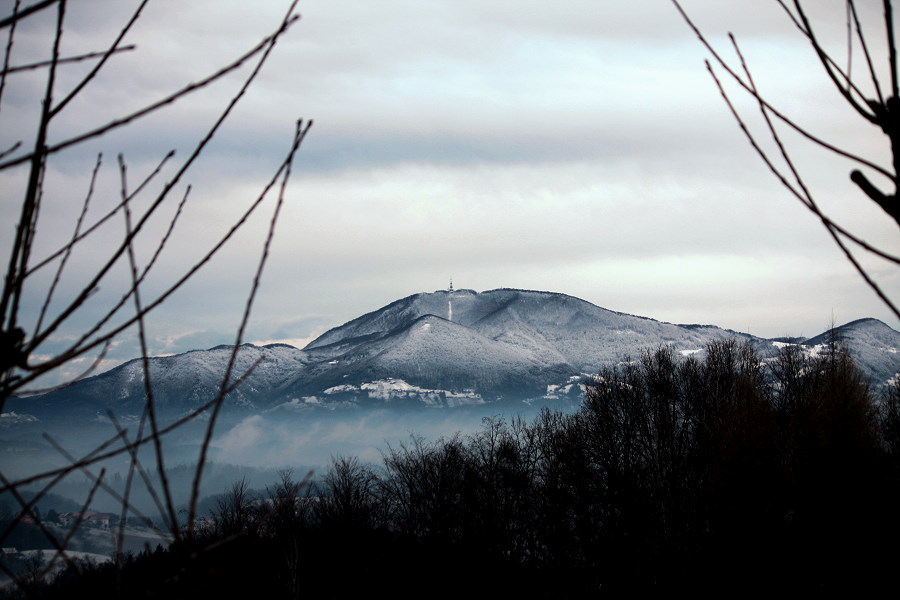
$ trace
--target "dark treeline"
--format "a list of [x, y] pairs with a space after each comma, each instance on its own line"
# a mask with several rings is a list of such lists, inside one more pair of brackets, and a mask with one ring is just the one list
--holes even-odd
[[120, 563], [65, 573], [53, 583], [29, 591], [39, 597], [212, 597], [245, 593], [267, 598], [338, 597], [377, 593], [403, 597], [449, 595], [548, 597], [617, 596], [677, 592], [730, 596], [760, 593], [844, 592], [859, 595], [893, 588], [900, 536], [900, 384], [875, 394], [837, 343], [812, 359], [792, 345], [764, 362], [751, 346], [728, 340], [711, 344], [702, 359], [682, 358], [666, 347], [646, 352], [637, 360], [604, 370], [586, 387], [583, 405], [574, 415], [546, 411], [533, 421], [489, 419], [476, 435], [427, 442], [419, 438], [385, 451], [382, 467], [364, 465], [352, 458], [337, 458], [320, 480], [299, 479], [287, 471], [263, 494], [253, 494], [242, 481], [222, 495], [191, 541], [126, 558]]

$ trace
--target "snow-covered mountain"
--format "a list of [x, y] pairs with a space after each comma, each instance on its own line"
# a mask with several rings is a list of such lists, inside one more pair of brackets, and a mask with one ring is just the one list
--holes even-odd
[[[170, 413], [184, 413], [200, 406], [217, 395], [232, 352], [232, 347], [223, 345], [206, 350], [196, 350], [177, 355], [149, 358], [150, 379], [156, 405]], [[34, 412], [34, 405], [45, 412], [61, 406], [66, 409], [92, 413], [111, 407], [117, 414], [140, 414], [145, 404], [146, 390], [142, 360], [135, 359], [99, 375], [82, 380], [59, 390], [31, 399], [14, 400], [12, 406], [26, 412]], [[228, 395], [228, 404], [234, 407], [259, 408], [259, 399], [272, 396], [283, 383], [303, 370], [308, 362], [306, 353], [291, 346], [279, 344], [263, 347], [246, 344], [239, 349], [233, 370], [232, 382], [253, 367], [252, 374]]]
[[[684, 355], [701, 351], [709, 341], [731, 337], [750, 340], [766, 353], [774, 347], [773, 342], [709, 325], [677, 325], [607, 310], [562, 293], [500, 289], [480, 293], [470, 290], [440, 291], [411, 295], [326, 332], [303, 349], [278, 344], [262, 347], [242, 345], [232, 379], [255, 367], [226, 400], [228, 411], [295, 411], [320, 406], [331, 407], [376, 404], [455, 406], [509, 400], [513, 401], [579, 399], [579, 380], [605, 365], [622, 361], [665, 343]], [[10, 402], [8, 410], [45, 416], [76, 411], [89, 416], [111, 407], [119, 414], [137, 414], [144, 406], [145, 386], [141, 360], [136, 360], [41, 397]], [[170, 415], [182, 414], [216, 397], [231, 349], [227, 346], [150, 359], [150, 377], [158, 410]], [[838, 327], [838, 333], [873, 382], [882, 383], [900, 372], [900, 333], [872, 318]], [[824, 342], [820, 335], [804, 343], [812, 345]]]
[[854, 321], [804, 341], [804, 345], [814, 347], [827, 345], [831, 341], [833, 336], [835, 340], [849, 348], [853, 358], [870, 380], [876, 385], [884, 383], [900, 374], [900, 334], [877, 319], [867, 318]]

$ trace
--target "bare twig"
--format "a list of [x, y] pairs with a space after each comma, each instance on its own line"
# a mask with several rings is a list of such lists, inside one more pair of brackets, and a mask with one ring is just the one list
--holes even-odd
[[839, 238], [836, 228], [825, 218], [814, 204], [809, 204], [808, 199], [801, 192], [797, 191], [771, 161], [765, 151], [760, 147], [726, 94], [722, 85], [712, 69], [711, 65], [707, 61], [707, 67], [731, 112], [753, 148], [770, 170], [789, 191], [811, 210], [818, 215], [834, 240], [846, 257], [860, 274], [869, 286], [898, 318], [900, 318], [900, 311], [890, 300], [877, 284], [862, 267], [856, 259]]
[[[91, 363], [90, 366], [77, 375], [60, 384], [43, 388], [20, 390], [16, 394], [21, 397], [32, 396], [58, 390], [82, 380], [91, 375], [102, 363], [112, 345], [112, 340], [107, 340], [104, 344], [100, 352]], [[3, 403], [0, 403], [1, 408]]]
[[[109, 122], [106, 124], [45, 148], [45, 154], [50, 155], [93, 138], [98, 137], [150, 114], [218, 80], [240, 67], [255, 56], [271, 48], [280, 36], [284, 34], [300, 17], [294, 16], [285, 21], [280, 29], [264, 39], [252, 49], [225, 67], [213, 74], [199, 81], [188, 85], [174, 93], [135, 112]], [[33, 159], [33, 153], [0, 163], [0, 171], [29, 161]]]
[[780, 111], [763, 98], [757, 96], [751, 88], [715, 49], [688, 15], [677, 0], [672, 0], [674, 5], [688, 25], [720, 67], [740, 86], [758, 101], [765, 103], [767, 109], [777, 118], [806, 139], [840, 156], [872, 169], [896, 182], [896, 176], [888, 170], [881, 166], [860, 156], [844, 150], [814, 135]]
[[[84, 303], [88, 296], [96, 288], [100, 281], [124, 253], [130, 240], [139, 232], [149, 219], [151, 215], [161, 204], [168, 194], [199, 155], [244, 94], [261, 69], [278, 38], [296, 18], [288, 17], [283, 22], [277, 33], [267, 37], [263, 54], [237, 94], [231, 99], [225, 109], [203, 139], [197, 145], [191, 155], [185, 162], [171, 181], [167, 184], [132, 230], [132, 234], [128, 236], [110, 256], [106, 262], [75, 297], [67, 308], [63, 309], [52, 323], [30, 341], [29, 348], [35, 348], [54, 332], [72, 313]], [[89, 349], [85, 347], [78, 349], [79, 345], [99, 328], [95, 327], [76, 344], [72, 346], [70, 351], [62, 353], [57, 359], [44, 364], [54, 367]], [[134, 324], [138, 317], [129, 320], [127, 327]], [[256, 55], [256, 49], [247, 55]], [[134, 290], [130, 290], [126, 296], [127, 299]], [[126, 327], [116, 328], [117, 333]], [[152, 306], [158, 305], [161, 301], [152, 304]], [[113, 314], [108, 313], [107, 319]], [[196, 272], [193, 268], [191, 273]]]
[[849, 0], [848, 5], [854, 22], [856, 33], [862, 49], [877, 97], [879, 103], [884, 104], [885, 100], [881, 88], [880, 82], [875, 71], [875, 69], [859, 19], [854, 0]]
[[[39, 491], [33, 495], [32, 499], [22, 506], [22, 514], [31, 513], [31, 509], [48, 493], [60, 482], [61, 482], [67, 474], [59, 473]], [[89, 461], [111, 443], [119, 437], [117, 436], [96, 448], [81, 459], [83, 461]], [[0, 535], [0, 544], [6, 539], [15, 527], [15, 521], [12, 521]], [[10, 485], [10, 489], [20, 487], [16, 483], [10, 484], [5, 482]], [[3, 492], [8, 491], [4, 487]]]
[[309, 126], [304, 129], [302, 120], [297, 122], [293, 141], [284, 172], [275, 208], [269, 226], [267, 235], [257, 269], [236, 338], [235, 344], [221, 382], [219, 400], [213, 407], [204, 440], [201, 446], [201, 452], [194, 478], [188, 516], [188, 537], [193, 536], [194, 520], [196, 512], [196, 504], [199, 498], [199, 489], [202, 473], [218, 414], [225, 397], [227, 387], [242, 340], [245, 328], [248, 322], [254, 299], [258, 289], [263, 271], [268, 258], [270, 247], [284, 198], [285, 190], [291, 174], [292, 158], [296, 153]]
[[892, 5], [891, 0], [883, 0], [884, 14], [888, 47], [891, 78], [891, 93], [894, 98], [900, 98], [900, 92], [898, 89], [897, 55], [893, 22]]
[[[106, 450], [112, 443], [120, 439], [119, 434], [106, 440], [87, 457], [79, 460], [73, 459], [74, 463], [66, 467], [51, 469], [25, 477], [0, 487], [0, 493], [13, 488], [18, 488], [41, 480], [68, 474], [89, 465], [114, 457], [152, 442], [152, 436], [139, 437], [134, 441], [122, 447], [110, 450]], [[219, 400], [217, 396], [159, 430], [159, 435], [163, 436], [185, 425], [207, 411]], [[261, 357], [256, 361], [238, 378], [226, 389], [226, 394], [231, 393], [245, 381], [262, 361]]]
[[[895, 315], [900, 316], [900, 312], [852, 253], [842, 238], [849, 240], [867, 251], [899, 265], [900, 259], [869, 245], [826, 216], [820, 209], [786, 149], [773, 123], [772, 116], [820, 146], [848, 159], [873, 167], [872, 163], [814, 137], [777, 111], [759, 93], [743, 55], [733, 36], [728, 34], [739, 59], [743, 76], [730, 66], [712, 46], [676, 0], [672, 0], [677, 10], [720, 67], [749, 94], [755, 99], [772, 140], [775, 144], [794, 182], [790, 182], [757, 142], [732, 103], [723, 85], [708, 60], [706, 66], [729, 109], [751, 146], [784, 187], [818, 217], [838, 247], [868, 285]], [[890, 138], [894, 161], [895, 174], [880, 167], [874, 168], [897, 184], [897, 166], [900, 159], [900, 132], [894, 122], [893, 111], [897, 102], [896, 97], [884, 102], [854, 3], [850, 0], [847, 5], [848, 65], [846, 73], [835, 63], [821, 45], [799, 0], [794, 0], [795, 13], [788, 8], [785, 0], [775, 0], [807, 39], [832, 82], [848, 103], [869, 122], [879, 125]], [[851, 22], [855, 27], [879, 100], [868, 100], [853, 82], [851, 76], [853, 35]], [[850, 178], [900, 224], [900, 209], [894, 196], [887, 196], [870, 183], [860, 171], [854, 169]], [[889, 19], [890, 1], [886, 0], [886, 19]]]
[[63, 110], [68, 103], [79, 94], [83, 88], [95, 77], [106, 63], [106, 62], [117, 50], [120, 43], [139, 17], [149, 0], [143, 0], [136, 9], [128, 22], [120, 31], [116, 39], [106, 52], [102, 54], [102, 57], [77, 85], [49, 112], [51, 118]]
[[0, 303], [0, 330], [13, 330], [17, 325], [17, 312], [22, 290], [22, 276], [27, 266], [39, 199], [39, 186], [44, 165], [45, 149], [50, 107], [52, 100], [59, 49], [62, 35], [66, 1], [60, 0], [58, 6], [56, 29], [53, 43], [52, 62], [49, 70], [40, 119], [33, 152], [29, 157], [31, 162], [27, 187], [22, 205], [22, 209], [10, 258], [9, 265]]
[[[760, 111], [769, 131], [771, 137], [779, 150], [784, 161], [798, 185], [800, 193], [796, 193], [792, 186], [787, 187], [815, 214], [819, 217], [835, 242], [866, 282], [887, 305], [900, 319], [900, 313], [887, 296], [862, 267], [846, 246], [830, 224], [829, 220], [825, 219], [814, 198], [795, 166], [769, 116], [765, 105], [760, 103]], [[730, 36], [748, 81], [755, 92], [757, 91], [750, 72], [743, 55], [735, 39]], [[760, 148], [755, 143], [754, 148]], [[770, 162], [766, 156], [766, 163]]]
[[74, 240], [78, 238], [82, 224], [87, 213], [94, 191], [98, 173], [102, 163], [102, 154], [98, 154], [97, 159], [90, 180], [89, 188], [82, 205], [82, 209], [76, 222], [73, 234], [73, 241], [66, 245], [67, 250], [62, 257], [53, 280], [47, 293], [38, 318], [37, 323], [34, 328], [34, 336], [41, 330], [41, 326], [52, 298], [74, 246]]
[[[76, 236], [71, 241], [48, 256], [33, 266], [25, 273], [25, 278], [30, 276], [47, 265], [60, 256], [69, 251], [74, 245], [88, 237], [97, 229], [121, 210], [125, 201], [121, 201], [83, 232]], [[129, 200], [141, 191], [162, 169], [166, 162], [174, 156], [175, 152], [170, 150], [156, 167], [135, 190], [129, 198]]]
[[[765, 104], [759, 102], [759, 108], [763, 119], [767, 126], [771, 138], [776, 145], [785, 163], [788, 167], [801, 192], [798, 196], [801, 198], [803, 203], [817, 214], [820, 214], [818, 207], [803, 179], [795, 167], [770, 118]], [[732, 43], [748, 82], [756, 97], [758, 97], [758, 91], [742, 52], [736, 40], [733, 35], [728, 35]]]
[[26, 7], [19, 11], [14, 12], [11, 16], [0, 20], [0, 28], [9, 26], [13, 26], [20, 20], [32, 14], [50, 6], [61, 1], [59, 0], [42, 0], [36, 4]]
[[[72, 463], [69, 472], [73, 470], [79, 470], [92, 481], [96, 483], [102, 489], [114, 498], [120, 505], [124, 502], [124, 498], [114, 489], [102, 481], [103, 469], [100, 475], [94, 475], [88, 468], [90, 465], [105, 459], [104, 455], [96, 455], [88, 461], [79, 461], [75, 458], [67, 451], [51, 436], [45, 433], [43, 436], [59, 453]], [[128, 505], [129, 510], [133, 512], [145, 521], [152, 529], [158, 533], [162, 533], [152, 522], [149, 518], [145, 517], [132, 505]], [[119, 449], [118, 454], [127, 451], [128, 443], [124, 447]], [[165, 519], [164, 512], [160, 515]], [[118, 434], [115, 439], [121, 439]]]
[[[130, 456], [129, 467], [121, 506], [122, 510], [117, 547], [121, 547], [124, 535], [124, 527], [128, 511], [132, 511], [141, 518], [150, 521], [133, 509], [129, 502], [133, 475], [136, 469], [141, 477], [147, 490], [167, 528], [171, 531], [173, 524], [167, 520], [166, 510], [163, 506], [149, 477], [141, 462], [136, 448], [129, 445], [127, 432], [120, 424], [112, 411], [108, 411], [107, 413], [128, 450]], [[142, 416], [137, 433], [137, 438], [141, 437], [146, 418], [147, 411], [145, 410]]]
[[853, 17], [852, 0], [848, 0], [846, 5], [847, 53], [847, 64], [846, 73], [848, 81], [852, 79], [852, 66], [853, 44], [853, 28], [852, 23]]
[[[289, 12], [276, 33], [266, 37], [267, 44], [253, 71], [213, 125], [172, 179], [167, 184], [133, 228], [130, 239], [136, 235], [197, 157], [230, 113], [258, 73], [278, 39], [297, 18]], [[16, 381], [16, 387], [20, 389], [43, 374], [105, 342], [137, 322], [137, 315], [98, 337], [94, 337], [124, 302], [130, 298], [134, 290], [128, 290], [117, 305], [104, 316], [88, 331], [65, 351], [59, 353], [51, 360], [32, 367], [27, 375]], [[126, 250], [129, 240], [125, 239], [84, 287], [44, 330], [29, 341], [27, 351], [32, 352], [68, 318], [95, 291], [100, 280]], [[170, 288], [144, 307], [147, 312], [159, 305], [207, 262], [233, 234], [255, 208], [256, 202], [235, 227], [231, 229], [213, 249]], [[285, 168], [283, 164], [279, 174]]]
[[100, 486], [105, 475], [105, 469], [101, 469], [99, 476], [91, 488], [87, 497], [73, 524], [56, 553], [45, 568], [41, 576], [51, 572], [57, 561], [61, 556], [67, 562], [70, 567], [74, 567], [74, 563], [67, 555], [65, 550], [68, 546], [70, 541], [77, 531], [81, 524], [97, 490]]
[[[78, 521], [58, 547], [48, 569], [61, 559], [70, 560], [65, 551], [99, 488], [104, 490], [121, 504], [121, 519], [114, 541], [117, 557], [122, 548], [129, 513], [158, 528], [131, 503], [135, 474], [140, 475], [169, 533], [176, 539], [182, 535], [167, 475], [163, 443], [165, 436], [205, 413], [210, 416], [195, 473], [186, 532], [192, 536], [200, 484], [215, 424], [224, 399], [248, 379], [266, 356], [260, 356], [248, 369], [238, 372], [238, 355], [267, 260], [292, 171], [293, 160], [312, 122], [298, 121], [290, 149], [257, 198], [249, 200], [240, 217], [194, 262], [160, 293], [147, 297], [144, 283], [161, 256], [179, 222], [192, 188], [187, 185], [163, 235], [156, 243], [149, 261], [142, 265], [135, 246], [150, 221], [159, 212], [259, 74], [277, 42], [297, 20], [294, 0], [274, 31], [249, 50], [211, 74], [133, 112], [53, 143], [50, 128], [52, 118], [75, 105], [70, 101], [79, 96], [116, 53], [135, 48], [121, 44], [148, 1], [142, 1], [105, 51], [62, 57], [60, 51], [67, 0], [42, 0], [21, 10], [17, 0], [13, 15], [0, 21], [0, 27], [10, 26], [5, 59], [0, 74], [0, 97], [6, 76], [20, 71], [46, 68], [46, 88], [32, 148], [20, 156], [21, 142], [0, 153], [0, 170], [28, 164], [27, 186], [0, 303], [0, 331], [3, 341], [13, 339], [17, 345], [3, 348], [4, 360], [0, 381], [0, 404], [13, 393], [19, 394], [48, 372], [101, 347], [102, 351], [85, 375], [100, 363], [117, 335], [137, 324], [144, 380], [144, 411], [136, 434], [132, 439], [110, 410], [109, 417], [118, 434], [77, 459], [46, 433], [43, 437], [67, 459], [69, 464], [10, 481], [0, 473], [0, 493], [7, 490], [17, 496], [25, 512], [30, 512], [37, 500], [73, 472], [82, 471], [93, 483]], [[262, 251], [227, 366], [215, 397], [170, 423], [161, 425], [155, 396], [147, 336], [146, 316], [185, 284], [232, 239], [277, 185], [279, 189]], [[133, 200], [160, 172], [173, 153], [169, 153], [135, 190], [128, 190], [126, 162], [120, 157], [121, 201], [97, 219], [90, 214], [101, 162], [98, 156], [79, 215], [68, 242], [45, 259], [32, 263], [32, 241], [36, 234], [48, 156], [127, 125], [221, 79], [245, 65], [250, 70], [186, 158], [175, 168], [175, 172], [138, 210]], [[82, 308], [121, 260], [127, 260], [130, 278], [117, 302], [77, 336], [74, 343], [44, 362], [28, 362], [76, 311]], [[65, 302], [59, 301], [61, 282], [68, 273], [76, 245], [92, 237], [118, 212], [124, 216], [124, 234], [114, 241], [113, 249]], [[51, 6], [58, 7], [50, 61], [11, 66], [11, 52], [17, 20]], [[17, 338], [20, 305], [25, 302], [24, 287], [30, 276], [56, 261], [54, 277], [42, 300], [31, 339]], [[58, 67], [63, 64], [99, 59], [79, 82], [58, 101], [54, 99]], [[94, 466], [128, 452], [130, 462], [123, 495], [105, 483], [105, 469], [96, 475]], [[159, 481], [154, 485], [138, 455], [147, 444], [153, 444]], [[39, 482], [44, 488], [27, 503], [21, 495], [22, 486]], [[130, 302], [134, 307], [121, 317], [120, 309]], [[11, 348], [18, 362], [11, 362], [7, 357]]]
[[22, 497], [17, 488], [9, 486], [9, 480], [0, 472], [0, 480], [4, 485], [12, 494], [14, 498], [23, 508], [18, 517], [30, 516], [41, 532], [55, 549], [64, 556], [71, 565], [71, 559], [65, 554], [65, 546], [56, 537], [37, 516], [32, 510], [28, 502]]
[[[831, 58], [821, 45], [799, 0], [794, 0], [794, 5], [799, 17], [800, 24], [788, 8], [783, 0], [777, 0], [778, 4], [785, 10], [808, 40], [826, 72], [838, 91], [857, 113], [871, 123], [877, 124], [877, 116], [868, 106], [864, 95], [852, 82], [848, 74], [844, 73]], [[854, 91], [860, 97], [861, 101], [854, 97]], [[841, 83], [842, 78], [846, 84], [846, 89]]]
[[[286, 168], [287, 158], [259, 195], [244, 213], [208, 252], [205, 256], [197, 261], [176, 281], [151, 302], [144, 306], [145, 313], [152, 310], [162, 303], [207, 264], [244, 224], [255, 211]], [[96, 324], [65, 352], [61, 353], [55, 358], [41, 365], [41, 373], [36, 366], [33, 372], [21, 380], [20, 385], [25, 385], [43, 373], [72, 359], [113, 338], [136, 323], [138, 316], [133, 316], [98, 338], [90, 339], [112, 315], [131, 295], [130, 289], [103, 321]], [[306, 125], [298, 141], [298, 146], [314, 122], [310, 120]]]
[[[149, 354], [146, 342], [144, 312], [141, 304], [140, 289], [138, 279], [138, 270], [134, 253], [133, 244], [129, 241], [127, 251], [128, 259], [132, 280], [133, 298], [135, 306], [135, 314], [140, 316], [137, 321], [145, 395], [145, 405], [151, 428], [157, 463], [157, 470], [161, 477], [163, 495], [172, 528], [172, 535], [178, 540], [179, 534], [177, 523], [177, 517], [167, 479], [161, 438], [159, 437], [149, 362]], [[122, 154], [118, 156], [121, 176], [121, 191], [125, 221], [125, 238], [132, 241], [131, 213], [128, 202], [129, 195], [127, 189], [126, 166]]]
[[1, 152], [0, 153], [0, 159], [1, 159], [14, 152], [23, 144], [19, 141], [14, 143], [11, 147]]
[[[2, 106], [2, 97], [5, 86], [7, 73], [9, 72], [9, 64], [11, 57], [15, 34], [15, 25], [16, 21], [14, 21], [11, 26], [7, 38], [7, 42], [4, 56], [3, 69], [0, 73], [0, 106]], [[18, 16], [21, 0], [15, 0], [15, 3], [13, 7], [12, 17], [16, 18]]]
[[[52, 61], [42, 61], [9, 67], [5, 67], [0, 73], [0, 75], [5, 75], [37, 69], [50, 66]], [[65, 57], [58, 59], [57, 64], [65, 64], [81, 62], [87, 60], [104, 57], [108, 55], [110, 51], [93, 52]], [[131, 51], [136, 49], [135, 45], [131, 44], [113, 49], [112, 53], [116, 54]]]

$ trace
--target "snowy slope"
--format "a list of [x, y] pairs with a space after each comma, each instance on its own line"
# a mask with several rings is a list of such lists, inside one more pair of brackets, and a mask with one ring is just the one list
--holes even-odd
[[655, 347], [661, 343], [672, 344], [676, 350], [696, 350], [715, 339], [734, 336], [754, 338], [712, 326], [681, 326], [607, 310], [573, 297], [558, 293], [505, 289], [478, 293], [470, 290], [442, 291], [412, 295], [327, 332], [304, 348], [311, 353], [320, 352], [336, 357], [358, 344], [391, 336], [392, 332], [427, 314], [448, 318], [448, 304], [452, 302], [453, 323], [465, 326], [487, 338], [504, 343], [544, 362], [568, 363], [579, 371], [595, 371], [602, 365], [636, 355], [643, 349]]
[[900, 375], [900, 333], [878, 320], [869, 318], [857, 320], [834, 329], [834, 333], [828, 331], [805, 341], [804, 345], [810, 346], [825, 345], [829, 343], [833, 334], [838, 341], [846, 346], [857, 363], [868, 377], [875, 382], [884, 383]]
[[[45, 416], [49, 413], [73, 411], [93, 416], [111, 407], [119, 417], [140, 415], [144, 407], [146, 396], [142, 361], [137, 358], [107, 372], [78, 382], [65, 388], [33, 398], [12, 400], [10, 407], [29, 413]], [[149, 358], [150, 374], [156, 406], [165, 414], [183, 413], [202, 405], [216, 397], [231, 354], [231, 346], [220, 346], [206, 350], [197, 350], [178, 355]], [[246, 344], [240, 347], [234, 367], [231, 382], [246, 373], [251, 367], [256, 366], [243, 383], [227, 397], [226, 404], [231, 407], [238, 406], [253, 410], [268, 405], [270, 396], [283, 384], [306, 366], [307, 358], [303, 351], [291, 346], [279, 344], [261, 347]]]
[[541, 359], [524, 347], [489, 338], [472, 329], [433, 315], [421, 315], [406, 325], [380, 336], [370, 334], [350, 350], [314, 370], [298, 389], [306, 394], [344, 384], [358, 385], [364, 382], [393, 377], [414, 385], [435, 389], [454, 390], [472, 389], [482, 392], [529, 392], [533, 394], [546, 388], [547, 381], [569, 376], [575, 369], [564, 361]]
[[[470, 290], [441, 291], [411, 295], [326, 332], [302, 350], [287, 345], [241, 346], [233, 378], [255, 368], [227, 399], [225, 410], [251, 412], [329, 406], [400, 402], [407, 404], [452, 406], [505, 399], [577, 397], [579, 378], [598, 371], [602, 366], [636, 357], [644, 350], [667, 344], [683, 355], [700, 352], [709, 341], [732, 337], [751, 340], [765, 353], [774, 349], [774, 342], [708, 325], [678, 325], [611, 311], [564, 294], [510, 289], [499, 289], [480, 293]], [[75, 412], [91, 416], [112, 407], [118, 415], [139, 414], [145, 402], [142, 362], [132, 361], [110, 371], [37, 398], [12, 401], [5, 410], [42, 416]], [[216, 397], [231, 351], [227, 346], [150, 359], [150, 372], [157, 406], [162, 413], [180, 415]], [[866, 319], [837, 328], [839, 335], [873, 383], [882, 383], [898, 373], [900, 334], [878, 320]], [[824, 343], [825, 337], [819, 336], [805, 341], [811, 345]]]

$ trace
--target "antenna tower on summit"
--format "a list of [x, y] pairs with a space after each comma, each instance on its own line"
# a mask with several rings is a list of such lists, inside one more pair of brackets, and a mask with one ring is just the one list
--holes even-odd
[[450, 279], [450, 284], [448, 290], [449, 294], [448, 301], [448, 321], [452, 321], [452, 295], [454, 291], [452, 280], [452, 276]]

